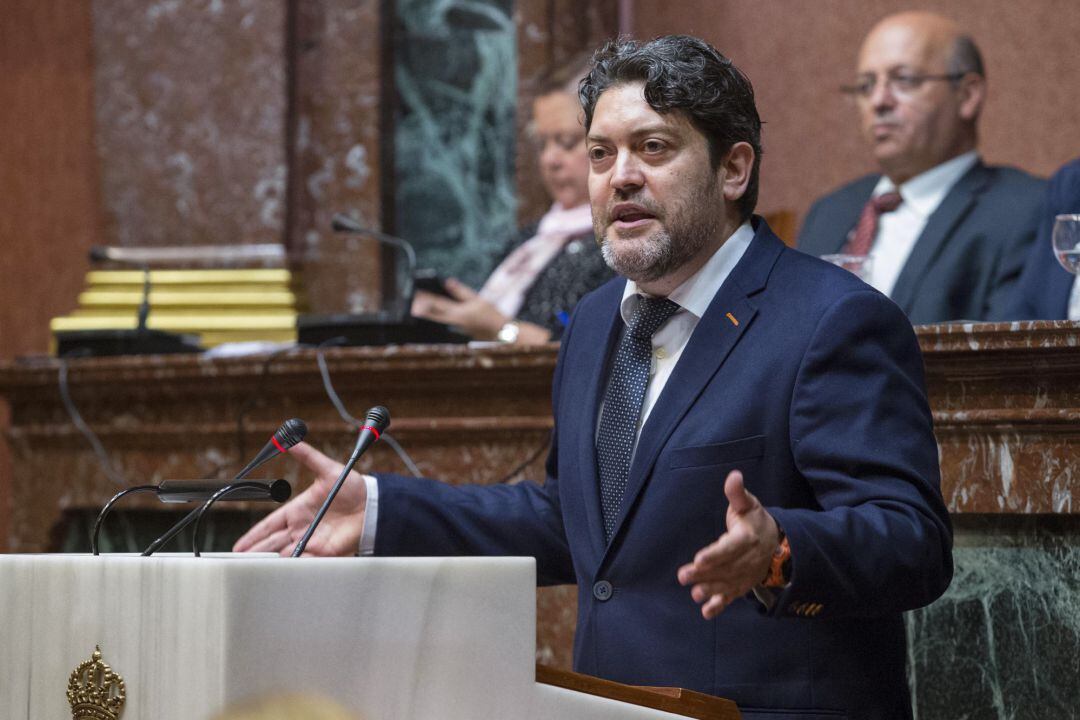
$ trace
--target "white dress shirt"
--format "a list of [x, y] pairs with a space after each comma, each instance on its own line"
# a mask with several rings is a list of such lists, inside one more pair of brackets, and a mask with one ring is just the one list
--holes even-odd
[[[744, 222], [699, 270], [669, 294], [668, 298], [681, 307], [652, 337], [653, 353], [649, 379], [635, 436], [635, 450], [642, 426], [659, 398], [695, 328], [714, 297], [753, 240], [754, 232], [749, 222]], [[360, 542], [360, 555], [372, 555], [374, 551], [378, 504], [378, 482], [373, 476], [363, 475], [367, 490], [364, 527]], [[641, 295], [635, 282], [627, 279], [620, 307], [620, 312], [625, 325], [631, 318]], [[599, 412], [596, 421], [598, 429]]]
[[[653, 354], [650, 374], [635, 435], [635, 449], [640, 431], [660, 396], [694, 330], [714, 297], [745, 252], [755, 235], [749, 222], [740, 226], [700, 269], [668, 295], [668, 299], [681, 307], [652, 337]], [[632, 318], [641, 295], [635, 282], [628, 279], [624, 291], [620, 311], [625, 326]], [[596, 420], [598, 430], [600, 412]]]
[[1074, 281], [1070, 295], [1067, 311], [1067, 320], [1074, 321], [1080, 320], [1080, 274]]
[[901, 194], [902, 202], [894, 211], [882, 214], [879, 220], [876, 237], [869, 253], [871, 264], [867, 282], [885, 295], [890, 295], [897, 280], [928, 220], [960, 178], [979, 161], [976, 151], [969, 151], [912, 178], [897, 188], [893, 182], [883, 175], [872, 192], [873, 198], [895, 190]]

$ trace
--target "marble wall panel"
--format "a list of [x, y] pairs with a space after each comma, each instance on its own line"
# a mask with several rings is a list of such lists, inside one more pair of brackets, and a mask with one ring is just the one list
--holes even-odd
[[1080, 508], [1080, 386], [1080, 326], [1067, 322], [1039, 323], [959, 323], [921, 326], [917, 328], [927, 367], [927, 384], [933, 410], [941, 462], [943, 492], [952, 512], [1071, 513]]
[[381, 255], [378, 243], [368, 239], [336, 236], [329, 227], [335, 212], [346, 212], [366, 227], [382, 228], [382, 135], [393, 131], [383, 125], [383, 49], [381, 39], [383, 15], [380, 0], [311, 0], [290, 3], [288, 56], [291, 68], [288, 111], [289, 199], [286, 244], [303, 260], [304, 280], [313, 312], [376, 311], [381, 306]]
[[286, 204], [286, 1], [257, 0], [95, 0], [92, 5], [98, 155], [108, 243], [131, 246], [279, 242], [283, 239]]
[[[98, 203], [99, 189], [93, 140], [93, 64], [90, 9], [86, 4], [57, 0], [6, 0], [0, 7], [0, 251], [0, 360], [45, 353], [49, 346], [49, 318], [69, 312], [75, 305], [88, 266], [87, 251], [104, 237], [104, 222]], [[8, 449], [0, 437], [0, 553], [7, 548], [13, 470]], [[0, 401], [0, 433], [8, 428], [7, 406]]]
[[88, 266], [87, 251], [104, 237], [104, 223], [98, 204], [99, 190], [94, 145], [93, 49], [91, 39], [91, 14], [88, 5], [60, 0], [8, 0], [0, 4], [0, 251], [0, 360], [47, 352], [49, 344], [48, 320], [73, 309]]
[[403, 0], [395, 4], [396, 13], [392, 38], [395, 58], [394, 77], [397, 101], [395, 121], [395, 232], [415, 244], [421, 265], [478, 285], [492, 267], [491, 257], [511, 237], [516, 226], [514, 174], [515, 100], [517, 91], [515, 30], [512, 15], [512, 0], [481, 0], [477, 2], [429, 0]]
[[946, 594], [933, 605], [906, 615], [909, 643], [909, 678], [917, 720], [944, 718], [1035, 720], [1080, 718], [1080, 591], [1080, 524], [1074, 518], [962, 516], [956, 518], [955, 576]]

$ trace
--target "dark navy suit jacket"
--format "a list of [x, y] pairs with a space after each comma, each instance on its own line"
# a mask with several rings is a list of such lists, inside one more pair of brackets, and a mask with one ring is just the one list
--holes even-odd
[[1080, 158], [1063, 166], [1049, 181], [1046, 193], [1046, 205], [1043, 211], [1036, 239], [1030, 251], [1012, 302], [1003, 312], [995, 313], [994, 320], [1051, 320], [1067, 318], [1068, 302], [1075, 276], [1068, 272], [1058, 263], [1052, 248], [1052, 233], [1055, 215], [1080, 213]]
[[[980, 161], [961, 177], [928, 220], [894, 286], [890, 297], [902, 308], [914, 324], [962, 320], [987, 320], [1009, 302], [1037, 229], [1044, 182], [1017, 169], [983, 165]], [[818, 200], [810, 210], [799, 234], [798, 249], [817, 256], [840, 252], [881, 176], [875, 175], [862, 178]]]
[[[683, 687], [734, 699], [748, 718], [907, 718], [912, 713], [905, 675], [905, 633], [900, 612], [932, 602], [952, 578], [951, 525], [940, 494], [937, 449], [925, 394], [921, 355], [911, 325], [896, 305], [846, 271], [785, 247], [757, 217], [755, 238], [702, 317], [641, 432], [621, 516], [611, 542], [604, 542], [594, 444], [598, 412], [611, 354], [623, 329], [619, 308], [625, 280], [614, 280], [582, 299], [565, 333], [553, 382], [554, 429], [545, 482], [467, 488], [380, 474], [376, 554], [493, 554], [535, 556], [541, 584], [576, 583], [579, 588], [575, 670], [625, 683]], [[738, 599], [714, 621], [704, 621], [688, 590], [677, 583], [676, 570], [725, 531], [724, 477], [735, 468], [788, 535], [794, 556], [791, 583], [768, 614], [752, 596]]]

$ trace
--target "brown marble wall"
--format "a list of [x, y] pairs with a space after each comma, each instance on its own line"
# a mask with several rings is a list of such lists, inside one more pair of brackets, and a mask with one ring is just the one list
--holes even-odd
[[1080, 325], [1063, 321], [1050, 323], [952, 324], [920, 326], [917, 330], [922, 344], [942, 466], [942, 491], [951, 511], [961, 513], [1080, 514]]
[[[872, 158], [858, 136], [855, 111], [836, 90], [851, 79], [856, 53], [863, 36], [879, 17], [913, 6], [901, 0], [823, 0], [812, 3], [781, 2], [777, 0], [684, 0], [634, 0], [635, 35], [642, 37], [678, 32], [703, 36], [731, 57], [753, 79], [765, 128], [761, 200], [762, 211], [795, 210], [800, 221], [814, 198], [850, 179], [873, 170]], [[988, 162], [1012, 164], [1043, 176], [1080, 153], [1080, 121], [1070, 89], [1080, 84], [1080, 65], [1075, 61], [1076, 29], [1080, 24], [1080, 4], [1053, 0], [1031, 0], [1021, 3], [1004, 0], [930, 0], [917, 6], [949, 15], [970, 31], [984, 53], [991, 91], [981, 123], [981, 148]]]
[[91, 15], [85, 4], [56, 0], [11, 0], [0, 4], [0, 243], [0, 360], [48, 350], [48, 319], [71, 310], [88, 265], [86, 251], [104, 235], [98, 203], [99, 189], [93, 145], [93, 105]]
[[329, 227], [332, 215], [344, 211], [368, 227], [381, 229], [383, 201], [381, 181], [384, 159], [385, 133], [390, 132], [384, 117], [385, 82], [389, 82], [381, 40], [382, 4], [377, 0], [316, 0], [304, 2], [289, 2], [289, 108], [287, 114], [288, 196], [286, 244], [297, 258], [307, 258], [305, 278], [310, 289], [322, 287], [330, 292], [311, 296], [314, 312], [343, 311], [346, 292], [341, 286], [342, 276], [337, 256], [350, 256], [347, 285], [365, 288], [363, 308], [378, 310], [381, 281], [378, 244], [335, 236]]
[[378, 227], [380, 215], [381, 134], [384, 129], [380, 114], [383, 89], [383, 69], [380, 39], [381, 12], [379, 0], [322, 0], [297, 3], [291, 25], [293, 69], [291, 84], [290, 136], [291, 244], [301, 248], [313, 233], [325, 234], [334, 211], [351, 211], [362, 223]]
[[163, 0], [97, 0], [92, 3], [97, 140], [108, 243], [126, 246], [280, 242], [283, 235], [286, 207], [286, 0], [200, 0], [182, 3]]
[[[93, 119], [91, 17], [87, 4], [56, 0], [9, 0], [0, 4], [0, 249], [0, 360], [47, 351], [49, 339], [48, 320], [71, 310], [88, 265], [86, 251], [103, 238], [103, 221], [98, 204], [99, 190], [93, 146]], [[8, 517], [12, 479], [7, 447], [0, 441], [0, 553], [6, 549]], [[6, 428], [7, 409], [0, 400], [0, 430]]]

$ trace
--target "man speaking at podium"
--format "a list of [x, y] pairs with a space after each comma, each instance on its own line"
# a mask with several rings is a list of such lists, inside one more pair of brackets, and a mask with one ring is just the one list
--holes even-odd
[[[590, 166], [589, 188], [595, 228], [606, 259], [622, 276], [582, 299], [564, 334], [553, 384], [554, 430], [545, 483], [467, 487], [389, 475], [351, 477], [307, 549], [310, 554], [442, 555], [469, 554], [534, 556], [542, 584], [577, 583], [579, 600], [574, 669], [629, 684], [683, 687], [735, 700], [746, 717], [910, 718], [901, 612], [927, 604], [942, 594], [952, 575], [951, 527], [940, 493], [937, 454], [916, 337], [901, 310], [854, 275], [784, 246], [753, 211], [759, 186], [760, 124], [750, 83], [727, 59], [702, 41], [676, 35], [647, 43], [613, 42], [599, 51], [581, 89]], [[314, 486], [249, 530], [235, 549], [290, 552], [342, 467], [305, 444], [291, 451], [318, 476]]]

